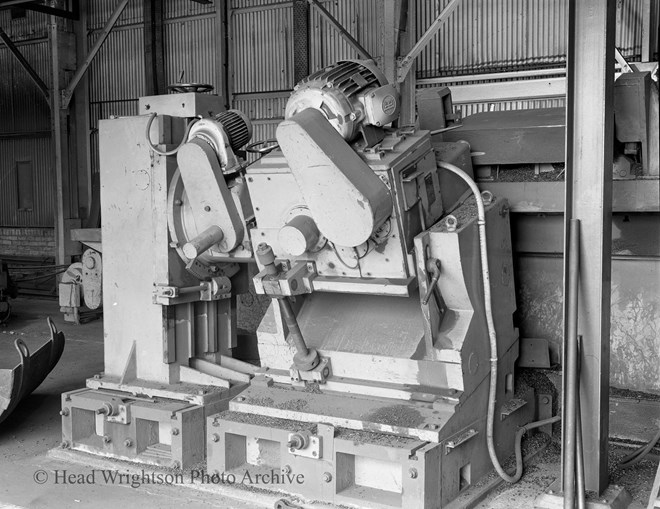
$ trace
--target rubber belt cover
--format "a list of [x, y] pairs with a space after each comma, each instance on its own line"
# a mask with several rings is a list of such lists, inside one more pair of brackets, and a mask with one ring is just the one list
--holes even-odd
[[283, 121], [277, 128], [276, 137], [295, 179], [319, 229], [332, 242], [341, 246], [354, 247], [363, 244], [391, 214], [393, 205], [389, 189], [374, 172], [346, 142], [327, 120], [322, 113], [315, 109], [306, 109]]
[[177, 154], [177, 160], [186, 192], [191, 206], [198, 232], [202, 232], [210, 226], [217, 226], [221, 228], [223, 233], [223, 238], [218, 244], [221, 251], [227, 253], [236, 247], [242, 241], [244, 230], [241, 220], [230, 191], [227, 186], [216, 155], [209, 144], [201, 140], [193, 139], [181, 147]]

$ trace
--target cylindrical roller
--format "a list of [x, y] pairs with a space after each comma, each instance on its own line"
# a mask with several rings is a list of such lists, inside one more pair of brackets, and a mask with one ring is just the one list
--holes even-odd
[[280, 245], [286, 252], [292, 256], [300, 256], [312, 248], [318, 243], [320, 234], [315, 222], [310, 216], [304, 215], [297, 215], [279, 230], [278, 238]]
[[188, 259], [193, 260], [223, 239], [223, 232], [221, 228], [215, 225], [208, 228], [184, 245], [182, 249], [184, 254]]

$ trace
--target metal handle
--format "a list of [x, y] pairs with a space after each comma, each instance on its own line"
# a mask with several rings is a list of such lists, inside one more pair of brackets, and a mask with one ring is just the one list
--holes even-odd
[[438, 282], [440, 277], [440, 261], [436, 259], [430, 259], [427, 263], [427, 271], [432, 274], [432, 278], [425, 295], [423, 300], [423, 304], [427, 305], [433, 292], [434, 288]]

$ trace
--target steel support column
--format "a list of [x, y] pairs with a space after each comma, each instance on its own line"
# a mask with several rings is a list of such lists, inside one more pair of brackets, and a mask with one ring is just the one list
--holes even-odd
[[[580, 259], [584, 261], [581, 266], [578, 296], [578, 330], [583, 339], [583, 359], [581, 380], [582, 426], [584, 442], [586, 489], [601, 493], [608, 485], [608, 456], [610, 345], [611, 237], [612, 187], [612, 146], [614, 137], [613, 98], [614, 72], [615, 0], [574, 0], [569, 3], [568, 61], [567, 80], [566, 173], [565, 232], [571, 219], [578, 219], [581, 223]], [[564, 291], [566, 295], [569, 268], [564, 264]], [[565, 302], [564, 325], [566, 330], [567, 307]]]
[[[408, 67], [408, 71], [404, 80], [399, 81], [397, 77], [397, 81], [400, 85], [401, 103], [401, 111], [399, 121], [399, 126], [414, 125], [416, 121], [416, 64], [413, 58]], [[408, 3], [405, 21], [406, 21], [405, 32], [401, 32], [400, 37], [400, 55], [405, 54], [413, 48], [415, 44], [416, 26], [416, 2], [411, 0]], [[397, 76], [400, 74], [400, 66], [401, 60], [397, 57]]]
[[164, 30], [164, 7], [161, 1], [157, 0], [143, 0], [144, 20], [145, 69], [146, 79], [146, 89], [147, 95], [167, 94], [167, 85], [165, 75], [165, 62], [164, 39], [163, 34]]
[[310, 49], [309, 42], [309, 3], [305, 0], [294, 0], [293, 5], [293, 23], [294, 27], [293, 34], [294, 62], [294, 82], [297, 83], [310, 74], [309, 59], [309, 53]]
[[49, 37], [51, 56], [51, 124], [53, 136], [54, 165], [55, 173], [55, 228], [57, 251], [57, 264], [64, 264], [70, 262], [68, 231], [71, 224], [71, 219], [77, 217], [78, 212], [77, 187], [77, 169], [71, 162], [69, 146], [69, 118], [67, 109], [63, 107], [63, 100], [61, 92], [66, 86], [69, 70], [75, 68], [76, 52], [75, 38], [65, 21], [54, 16], [50, 16]]

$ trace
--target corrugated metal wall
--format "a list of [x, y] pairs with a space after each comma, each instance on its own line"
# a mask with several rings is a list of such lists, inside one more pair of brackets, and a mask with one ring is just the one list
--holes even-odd
[[[54, 180], [50, 136], [50, 113], [47, 101], [28, 75], [4, 44], [0, 43], [0, 128], [0, 226], [17, 227], [51, 227], [54, 223]], [[11, 19], [9, 10], [0, 11], [0, 25], [16, 44], [21, 52], [46, 84], [50, 83], [49, 52], [46, 29], [46, 15], [27, 11], [24, 18]], [[32, 210], [18, 210], [17, 161], [30, 161], [32, 166], [33, 196]]]
[[[565, 66], [567, 18], [567, 0], [462, 0], [438, 34], [417, 59], [417, 79], [472, 76], [476, 74], [544, 69], [555, 69]], [[245, 111], [255, 122], [255, 140], [273, 137], [278, 120], [282, 118], [286, 98], [293, 85], [293, 38], [290, 32], [293, 22], [293, 2], [273, 0], [230, 0], [230, 26], [232, 59], [234, 106]], [[323, 5], [375, 59], [380, 60], [383, 54], [382, 39], [384, 0], [322, 0]], [[310, 69], [316, 70], [339, 60], [359, 56], [315, 9], [310, 8]], [[617, 4], [617, 46], [628, 59], [638, 60], [641, 54], [642, 0], [620, 0]], [[525, 100], [457, 104], [463, 116], [490, 109], [522, 109], [563, 106], [563, 99], [550, 97]], [[416, 0], [416, 32], [419, 37], [428, 27], [450, 0]], [[657, 26], [658, 10], [656, 4], [654, 14]]]
[[[146, 94], [145, 75], [145, 58], [142, 2], [130, 2], [127, 6], [90, 67], [88, 74], [89, 94], [89, 114], [92, 173], [98, 173], [98, 120], [112, 116], [137, 115], [138, 98]], [[167, 0], [164, 4], [164, 40], [166, 60], [166, 78], [168, 83], [177, 82], [183, 71], [183, 81], [209, 83], [221, 91], [218, 44], [216, 37], [216, 13], [214, 4], [199, 4], [195, 2], [178, 0]], [[99, 0], [87, 4], [86, 18], [88, 33], [88, 47], [93, 44], [117, 4], [117, 0]]]

